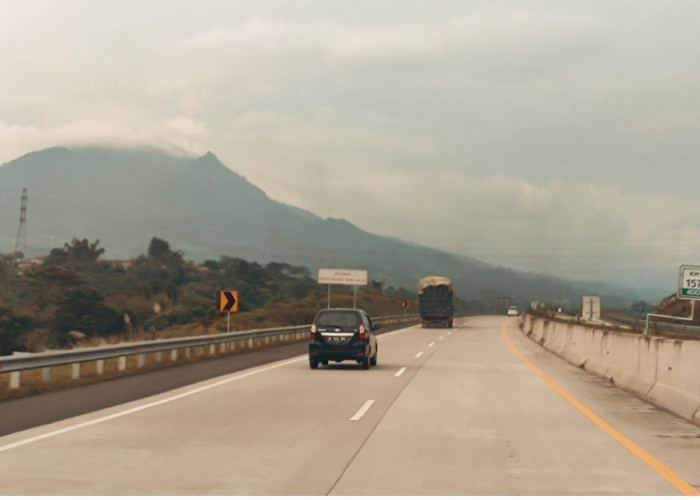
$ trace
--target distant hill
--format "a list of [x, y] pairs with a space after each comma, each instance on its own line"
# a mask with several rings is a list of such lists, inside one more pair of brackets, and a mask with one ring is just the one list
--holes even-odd
[[198, 262], [223, 256], [234, 256], [263, 264], [274, 261], [307, 266], [313, 275], [319, 267], [367, 269], [371, 280], [385, 282], [386, 286], [403, 287], [413, 290], [420, 277], [435, 274], [453, 277], [460, 298], [495, 302], [500, 297], [509, 296], [522, 303], [535, 299], [551, 303], [568, 301], [577, 308], [583, 294], [601, 295], [610, 303], [623, 304], [639, 299], [633, 292], [600, 283], [595, 284], [559, 279], [543, 275], [517, 272], [503, 267], [496, 267], [477, 260], [366, 232], [345, 220], [323, 219], [309, 212], [270, 199], [265, 193], [225, 166], [210, 152], [200, 158], [175, 157], [157, 150], [121, 150], [98, 147], [68, 149], [59, 147], [30, 153], [0, 166], [0, 253], [8, 254], [13, 251], [18, 227], [22, 188], [28, 188], [27, 233], [27, 256], [41, 256], [75, 238], [97, 240], [106, 251], [104, 258], [129, 259], [145, 253], [151, 238], [155, 236], [168, 241], [173, 249], [183, 251], [185, 259]]

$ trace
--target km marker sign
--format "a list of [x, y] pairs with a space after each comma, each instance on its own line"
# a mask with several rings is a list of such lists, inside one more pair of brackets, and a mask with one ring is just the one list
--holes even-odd
[[680, 267], [680, 274], [679, 287], [677, 297], [683, 299], [700, 300], [700, 266], [694, 266], [684, 265]]

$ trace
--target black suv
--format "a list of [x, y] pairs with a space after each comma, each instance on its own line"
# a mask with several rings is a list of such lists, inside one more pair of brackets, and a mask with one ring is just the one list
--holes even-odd
[[358, 309], [323, 309], [316, 314], [311, 327], [309, 349], [309, 363], [312, 370], [318, 368], [319, 361], [325, 366], [330, 361], [356, 360], [365, 369], [377, 365], [377, 354], [378, 350], [375, 332], [379, 327], [374, 327], [366, 312]]

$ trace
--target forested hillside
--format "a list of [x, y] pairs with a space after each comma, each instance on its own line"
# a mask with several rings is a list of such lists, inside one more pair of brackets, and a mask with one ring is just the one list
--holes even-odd
[[[537, 300], [549, 303], [579, 305], [582, 295], [601, 295], [606, 303], [622, 305], [644, 298], [644, 294], [606, 284], [567, 280], [545, 275], [528, 273], [396, 239], [370, 233], [344, 219], [323, 218], [309, 212], [271, 199], [260, 189], [224, 165], [211, 152], [199, 158], [176, 157], [156, 150], [123, 150], [100, 147], [52, 148], [27, 154], [0, 167], [0, 251], [11, 252], [15, 247], [23, 188], [28, 190], [28, 204], [26, 212], [26, 248], [19, 250], [27, 257], [44, 257], [56, 246], [77, 237], [100, 241], [105, 250], [102, 259], [133, 259], [142, 253], [152, 237], [156, 236], [171, 243], [188, 261], [205, 262], [226, 255], [262, 264], [281, 262], [310, 269], [314, 274], [318, 268], [367, 269], [371, 278], [391, 286], [412, 289], [426, 275], [443, 275], [453, 278], [459, 296], [468, 300], [495, 304], [502, 296], [522, 305]], [[473, 238], [468, 233], [458, 237]]]
[[[114, 262], [100, 259], [105, 251], [97, 241], [74, 239], [60, 248], [56, 248], [39, 264], [19, 267], [8, 255], [0, 259], [0, 355], [10, 354], [14, 351], [40, 351], [46, 348], [68, 347], [77, 343], [159, 338], [225, 331], [226, 321], [217, 308], [217, 297], [220, 289], [237, 289], [240, 297], [239, 312], [233, 314], [232, 329], [246, 329], [310, 323], [316, 311], [327, 303], [326, 288], [318, 285], [307, 268], [281, 263], [260, 264], [233, 257], [224, 257], [199, 264], [185, 261], [181, 252], [172, 249], [167, 241], [154, 237], [149, 244], [147, 253], [129, 261]], [[409, 298], [412, 293], [405, 290], [384, 290], [381, 283], [374, 282], [359, 292], [360, 304], [372, 315], [401, 314], [401, 298]], [[353, 306], [352, 302], [336, 305]]]

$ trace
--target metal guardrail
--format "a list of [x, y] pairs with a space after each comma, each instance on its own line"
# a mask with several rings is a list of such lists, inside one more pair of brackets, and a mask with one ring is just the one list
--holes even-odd
[[[696, 335], [700, 338], [700, 326], [686, 325], [658, 319], [650, 319], [649, 322], [652, 328], [645, 327], [645, 319], [641, 318], [636, 319], [603, 312], [601, 319], [597, 321], [587, 320], [564, 313], [550, 312], [546, 319], [565, 322], [573, 322], [594, 327], [615, 327], [629, 330], [638, 333], [643, 334], [647, 328], [652, 333], [662, 332], [668, 334]], [[661, 316], [664, 318], [683, 320], [683, 318], [679, 318], [668, 316]]]
[[[50, 368], [56, 366], [103, 361], [109, 359], [186, 349], [210, 347], [249, 340], [264, 339], [272, 337], [297, 336], [296, 340], [303, 340], [298, 336], [309, 332], [310, 325], [299, 325], [286, 327], [243, 331], [210, 335], [158, 340], [133, 343], [127, 343], [91, 348], [84, 348], [27, 355], [22, 354], [0, 357], [0, 373], [15, 372], [34, 369]], [[409, 323], [419, 321], [419, 315], [374, 317], [373, 322], [380, 326]]]
[[[610, 321], [620, 324], [628, 325], [636, 330], [640, 330], [648, 334], [662, 332], [669, 334], [696, 335], [700, 337], [700, 326], [687, 325], [654, 319], [650, 318], [647, 322], [643, 319], [629, 320], [618, 318], [609, 318]], [[677, 319], [682, 320], [682, 318]]]

